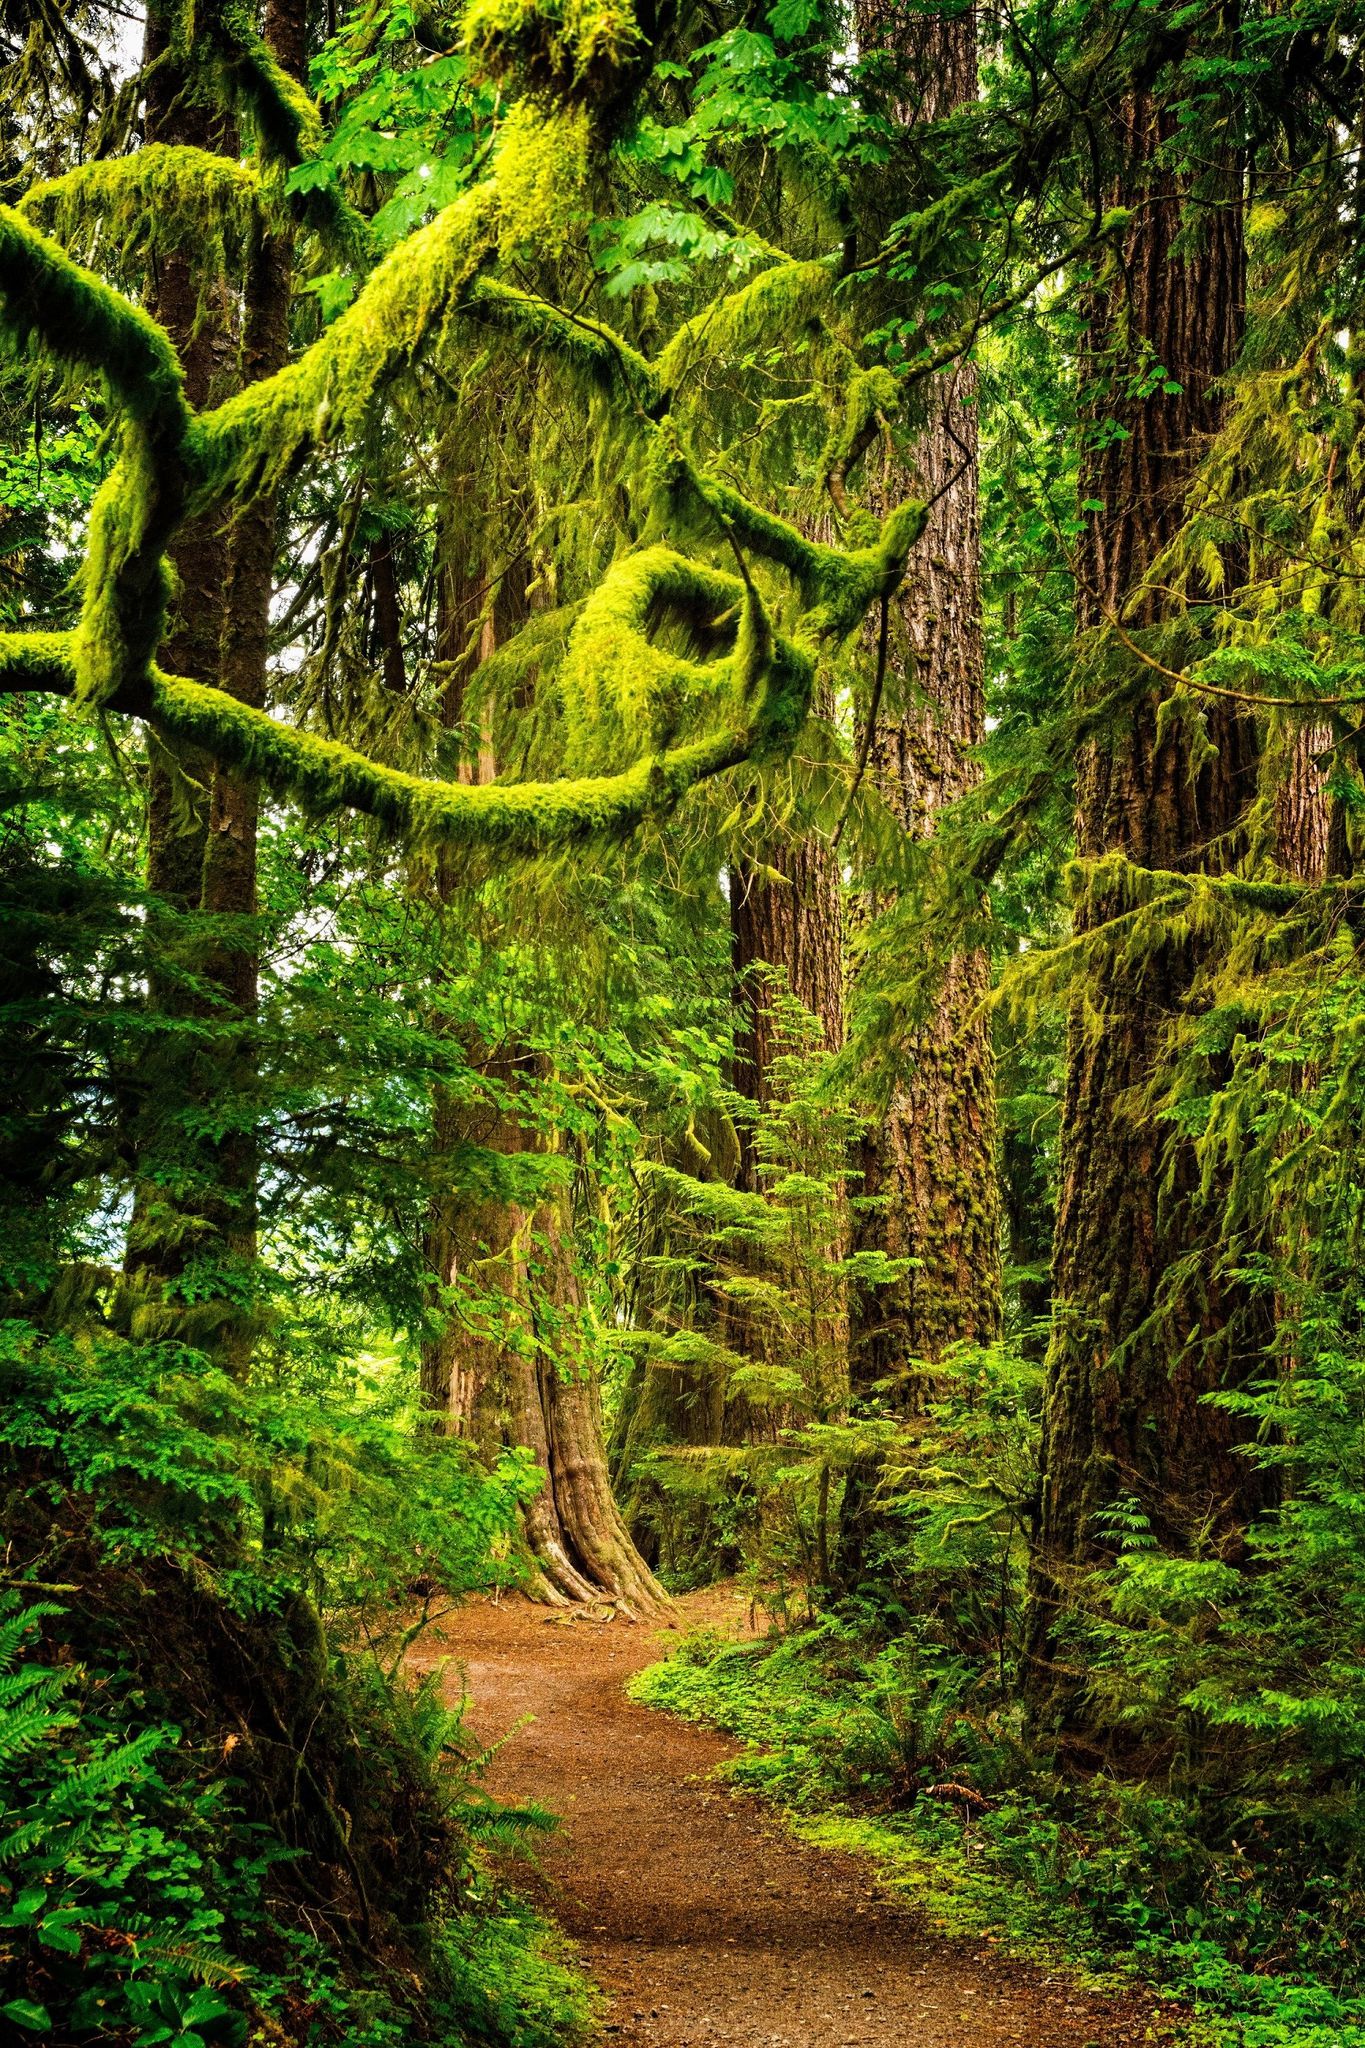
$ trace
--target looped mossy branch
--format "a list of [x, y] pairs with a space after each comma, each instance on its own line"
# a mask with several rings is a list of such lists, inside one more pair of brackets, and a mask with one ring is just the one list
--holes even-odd
[[[518, 109], [505, 124], [487, 176], [401, 245], [371, 274], [351, 307], [297, 360], [197, 419], [188, 412], [176, 353], [158, 326], [13, 212], [0, 212], [0, 295], [10, 331], [69, 365], [101, 376], [124, 414], [124, 448], [92, 511], [80, 620], [72, 636], [11, 636], [0, 650], [0, 685], [50, 689], [132, 714], [319, 808], [355, 807], [411, 840], [497, 845], [528, 853], [593, 834], [625, 831], [702, 779], [756, 755], [789, 749], [808, 711], [817, 647], [843, 639], [899, 582], [925, 508], [900, 506], [866, 548], [843, 550], [818, 543], [686, 457], [664, 410], [671, 379], [704, 331], [694, 327], [653, 366], [605, 323], [571, 313], [486, 275], [499, 251], [522, 244], [543, 190], [573, 208], [564, 183], [584, 175], [585, 123], [574, 107]], [[166, 549], [186, 512], [230, 508], [277, 483], [312, 450], [361, 430], [382, 392], [459, 318], [474, 318], [533, 344], [535, 357], [585, 386], [650, 444], [649, 477], [736, 551], [738, 577], [659, 545], [615, 562], [581, 609], [559, 677], [572, 757], [599, 772], [542, 784], [456, 785], [403, 774], [154, 666], [167, 615]], [[264, 157], [298, 156], [314, 139], [304, 96], [256, 44], [249, 22], [229, 7], [216, 10], [202, 30], [227, 50], [238, 89], [261, 100]], [[782, 265], [721, 303], [718, 325], [730, 335], [762, 332], [785, 308], [818, 330], [835, 276], [830, 263]], [[792, 576], [801, 602], [794, 638], [775, 632], [744, 551]], [[195, 166], [183, 151], [149, 152], [110, 185], [128, 203]], [[214, 167], [225, 206], [249, 191], [233, 167]], [[53, 200], [83, 205], [99, 177]], [[713, 728], [683, 739], [689, 721]]]
[[909, 551], [924, 529], [928, 507], [920, 500], [907, 500], [887, 515], [870, 546], [843, 549], [810, 539], [795, 524], [759, 506], [720, 477], [695, 465], [674, 439], [670, 452], [670, 480], [676, 494], [690, 495], [714, 517], [724, 533], [789, 572], [795, 580], [803, 606], [802, 633], [811, 639], [836, 645], [844, 641], [878, 600], [893, 595], [902, 580]]
[[[528, 857], [588, 839], [622, 836], [671, 808], [697, 784], [771, 747], [785, 745], [805, 714], [812, 670], [793, 649], [766, 663], [749, 717], [674, 748], [644, 757], [619, 773], [538, 782], [474, 784], [419, 777], [380, 764], [347, 746], [291, 727], [215, 689], [153, 670], [144, 680], [126, 679], [108, 707], [149, 721], [159, 733], [192, 743], [322, 814], [346, 807], [375, 818], [411, 847], [491, 847]], [[74, 636], [58, 634], [0, 634], [0, 693], [44, 692], [75, 695], [79, 676]]]

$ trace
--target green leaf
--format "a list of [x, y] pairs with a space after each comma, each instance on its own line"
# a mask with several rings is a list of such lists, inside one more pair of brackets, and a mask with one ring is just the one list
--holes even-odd
[[774, 37], [788, 41], [798, 40], [808, 32], [818, 13], [817, 0], [774, 0], [766, 18]]
[[52, 2023], [46, 2008], [36, 2002], [24, 1999], [17, 1999], [0, 2006], [0, 2017], [23, 2029], [34, 2032], [50, 2031]]

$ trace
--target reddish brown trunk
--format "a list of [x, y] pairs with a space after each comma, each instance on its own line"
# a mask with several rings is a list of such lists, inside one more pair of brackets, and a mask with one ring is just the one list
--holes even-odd
[[[863, 1213], [859, 1245], [915, 1262], [905, 1278], [862, 1304], [855, 1326], [852, 1364], [855, 1386], [896, 1377], [914, 1360], [937, 1361], [953, 1343], [990, 1341], [1000, 1321], [1000, 1210], [993, 1058], [983, 1002], [989, 982], [986, 959], [976, 952], [950, 961], [925, 1025], [902, 1049], [892, 1097], [860, 1147], [861, 1193], [879, 1204]], [[885, 712], [875, 722], [868, 775], [907, 837], [931, 837], [941, 811], [971, 788], [979, 772], [972, 755], [984, 737], [976, 382], [972, 366], [962, 363], [932, 382], [908, 468], [887, 485], [887, 496], [920, 495], [932, 501], [929, 522], [892, 615]], [[885, 52], [905, 97], [890, 110], [902, 127], [941, 119], [977, 96], [976, 22], [973, 12], [940, 18], [867, 0], [856, 14], [860, 47]], [[893, 165], [889, 199], [900, 209]]]
[[[812, 834], [771, 850], [766, 873], [742, 859], [731, 864], [728, 878], [732, 973], [736, 1021], [732, 1080], [736, 1091], [760, 1107], [772, 1100], [772, 1068], [780, 1048], [774, 993], [782, 992], [795, 998], [818, 1021], [826, 1050], [838, 1050], [844, 1038], [842, 918], [837, 858], [824, 839]], [[740, 1130], [740, 1184], [755, 1186], [751, 1133]]]
[[[1061, 1186], [1054, 1256], [1055, 1323], [1049, 1357], [1042, 1460], [1039, 1617], [1043, 1630], [1069, 1571], [1102, 1552], [1107, 1537], [1098, 1517], [1124, 1495], [1134, 1497], [1164, 1540], [1183, 1542], [1202, 1529], [1233, 1544], [1257, 1493], [1253, 1468], [1237, 1452], [1241, 1426], [1201, 1400], [1205, 1392], [1245, 1377], [1265, 1338], [1257, 1308], [1235, 1284], [1215, 1278], [1215, 1212], [1201, 1203], [1192, 1146], [1144, 1110], [1142, 1096], [1162, 1070], [1169, 1034], [1202, 963], [1197, 938], [1156, 936], [1143, 950], [1122, 943], [1100, 950], [1072, 1018], [1061, 1139]], [[1091, 348], [1097, 367], [1126, 328], [1129, 352], [1095, 402], [1095, 415], [1127, 429], [1097, 436], [1085, 461], [1080, 494], [1105, 508], [1087, 520], [1078, 550], [1078, 623], [1095, 634], [1121, 613], [1139, 625], [1159, 617], [1159, 599], [1130, 600], [1146, 570], [1177, 530], [1193, 469], [1223, 415], [1215, 384], [1236, 358], [1243, 326], [1244, 260], [1239, 178], [1228, 171], [1229, 204], [1201, 209], [1198, 246], [1180, 249], [1181, 198], [1155, 162], [1173, 122], [1141, 94], [1125, 110], [1126, 197], [1145, 197], [1123, 250], [1123, 277], [1094, 309]], [[1209, 713], [1216, 756], [1195, 771], [1185, 731], [1158, 732], [1159, 687], [1135, 676], [1136, 698], [1122, 722], [1084, 746], [1077, 764], [1077, 852], [1091, 866], [1077, 890], [1075, 928], [1084, 937], [1127, 909], [1129, 898], [1113, 856], [1147, 869], [1218, 872], [1232, 855], [1254, 776], [1254, 727], [1230, 707]], [[1127, 399], [1124, 380], [1144, 347], [1178, 388]]]
[[1330, 758], [1334, 742], [1330, 726], [1309, 724], [1294, 734], [1286, 773], [1275, 795], [1276, 850], [1281, 863], [1297, 880], [1319, 883], [1334, 869], [1333, 805], [1327, 789]]

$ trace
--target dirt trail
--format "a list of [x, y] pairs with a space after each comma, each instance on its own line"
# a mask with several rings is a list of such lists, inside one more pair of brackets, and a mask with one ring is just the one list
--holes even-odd
[[[467, 1669], [474, 1727], [488, 1739], [529, 1713], [536, 1719], [503, 1748], [492, 1769], [491, 1788], [502, 1798], [531, 1797], [560, 1814], [565, 1829], [545, 1854], [541, 1893], [612, 2000], [605, 2019], [611, 2048], [755, 2048], [1103, 2048], [1168, 2038], [1138, 2001], [1093, 1998], [1038, 1972], [1000, 1960], [980, 1944], [948, 1941], [883, 1892], [866, 1862], [799, 1843], [753, 1797], [729, 1792], [708, 1776], [735, 1747], [723, 1737], [628, 1702], [622, 1690], [629, 1675], [657, 1658], [667, 1641], [646, 1628], [555, 1620], [516, 1598], [500, 1605], [472, 1603], [425, 1650], [424, 1662], [448, 1653]], [[737, 1603], [711, 1593], [680, 1602], [684, 1625], [737, 1623]]]

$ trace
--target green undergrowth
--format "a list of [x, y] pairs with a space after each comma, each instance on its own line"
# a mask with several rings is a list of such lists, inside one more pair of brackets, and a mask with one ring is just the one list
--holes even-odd
[[1178, 1907], [1163, 1880], [1160, 1855], [1178, 1840], [1181, 1815], [1107, 1781], [1087, 1795], [1030, 1765], [1006, 1727], [993, 1732], [989, 1763], [982, 1744], [962, 1785], [947, 1772], [940, 1783], [928, 1783], [941, 1732], [931, 1725], [953, 1687], [940, 1685], [938, 1707], [909, 1706], [904, 1644], [855, 1658], [829, 1625], [775, 1642], [733, 1644], [704, 1630], [631, 1681], [631, 1696], [645, 1704], [724, 1728], [746, 1745], [721, 1774], [774, 1802], [802, 1840], [871, 1857], [887, 1882], [949, 1934], [988, 1938], [1016, 1957], [1065, 1971], [1087, 1988], [1113, 1991], [1137, 1980], [1192, 2012], [1188, 2039], [1214, 2048], [1365, 2048], [1365, 2000], [1315, 1974], [1261, 1973], [1240, 1965], [1214, 1934], [1213, 1917]]
[[553, 1823], [540, 1809], [503, 1807], [480, 1784], [486, 1756], [447, 1697], [441, 1668], [412, 1683], [401, 1664], [414, 1597], [438, 1613], [470, 1589], [501, 1582], [517, 1504], [535, 1480], [515, 1457], [489, 1473], [417, 1425], [395, 1369], [371, 1359], [360, 1373], [240, 1385], [183, 1342], [132, 1343], [95, 1318], [58, 1332], [21, 1317], [0, 1322], [0, 2040], [126, 2048], [329, 2048], [566, 2048], [592, 2031], [592, 1994], [565, 1959], [557, 1934], [506, 1891], [501, 1859]]

